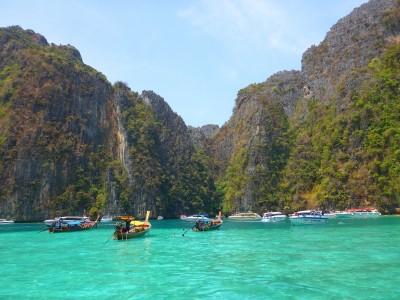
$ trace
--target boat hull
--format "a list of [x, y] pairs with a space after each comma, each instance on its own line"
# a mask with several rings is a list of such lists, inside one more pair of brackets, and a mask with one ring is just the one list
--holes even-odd
[[195, 226], [193, 226], [192, 230], [196, 232], [201, 232], [217, 230], [222, 226], [222, 221], [221, 223], [213, 224], [210, 226], [205, 226], [204, 228], [200, 228]]
[[103, 223], [108, 223], [113, 222], [113, 219], [111, 218], [102, 218], [100, 222]]
[[285, 222], [287, 220], [287, 216], [275, 216], [271, 217], [263, 217], [261, 221], [267, 223], [272, 223]]
[[381, 213], [377, 212], [354, 212], [352, 216], [352, 218], [375, 218], [381, 216]]
[[211, 219], [207, 217], [188, 217], [184, 218], [181, 218], [182, 221], [194, 223], [198, 221], [210, 221]]
[[150, 227], [141, 231], [137, 231], [121, 232], [114, 232], [113, 238], [116, 240], [124, 240], [136, 238], [144, 236], [144, 235], [150, 231]]
[[314, 216], [310, 217], [306, 216], [307, 217], [290, 217], [290, 221], [292, 225], [305, 225], [322, 224], [326, 224], [328, 220], [328, 218], [324, 217], [318, 217]]
[[242, 217], [230, 216], [227, 218], [231, 221], [258, 221], [262, 220], [262, 219], [261, 215], [260, 217]]
[[12, 224], [15, 222], [11, 220], [6, 220], [4, 221], [0, 221], [0, 225], [11, 224]]
[[97, 223], [98, 222], [92, 222], [88, 223], [84, 223], [77, 226], [59, 226], [61, 227], [53, 226], [49, 227], [48, 229], [50, 233], [61, 233], [68, 232], [83, 231], [92, 229], [96, 227]]

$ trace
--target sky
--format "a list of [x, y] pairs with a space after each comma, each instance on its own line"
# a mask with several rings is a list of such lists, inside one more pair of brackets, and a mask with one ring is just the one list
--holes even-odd
[[262, 82], [274, 73], [283, 70], [301, 69], [301, 54], [309, 47], [322, 41], [330, 27], [366, 0], [177, 0], [164, 1], [160, 0], [139, 1], [133, 0], [106, 1], [102, 0], [11, 0], [0, 0], [1, 26], [19, 25], [25, 29], [31, 29], [45, 36], [48, 41], [57, 44], [71, 44], [79, 50], [85, 63], [104, 73], [111, 82], [124, 81], [134, 91], [152, 90], [163, 97], [188, 125], [197, 126], [208, 124], [222, 125], [231, 116], [237, 91], [252, 83]]

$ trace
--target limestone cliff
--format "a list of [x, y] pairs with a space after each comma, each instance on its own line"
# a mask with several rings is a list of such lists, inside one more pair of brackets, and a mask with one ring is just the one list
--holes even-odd
[[151, 210], [154, 217], [160, 213], [171, 216], [196, 210], [211, 211], [215, 192], [206, 166], [195, 150], [187, 128], [182, 119], [174, 113], [163, 99], [154, 93], [146, 91], [139, 95], [120, 82], [112, 86], [102, 74], [84, 64], [78, 50], [71, 46], [58, 46], [48, 43], [44, 37], [32, 31], [14, 27], [0, 29], [0, 182], [0, 217], [11, 217], [20, 220], [40, 220], [60, 214], [81, 214], [85, 212], [124, 213], [143, 215], [146, 210]]
[[[302, 131], [304, 126], [315, 127], [310, 135], [322, 132], [317, 123], [309, 123], [309, 112], [316, 103], [331, 105], [339, 112], [349, 111], [358, 89], [374, 76], [366, 68], [373, 58], [378, 57], [385, 51], [387, 44], [399, 34], [398, 3], [392, 0], [372, 0], [358, 8], [334, 25], [320, 44], [309, 49], [303, 55], [301, 71], [287, 71], [274, 74], [263, 83], [250, 85], [238, 93], [233, 114], [229, 121], [220, 129], [211, 142], [212, 152], [217, 168], [219, 186], [224, 192], [224, 207], [226, 211], [274, 209], [280, 209], [291, 204], [293, 200], [299, 199], [299, 192], [292, 188], [289, 196], [285, 191], [288, 184], [283, 173], [290, 173], [290, 168], [294, 168], [303, 153], [295, 143], [302, 143], [296, 131]], [[328, 118], [321, 107], [320, 118]], [[290, 157], [291, 167], [285, 167]], [[317, 174], [318, 168], [309, 171]], [[300, 156], [293, 158], [294, 151]], [[313, 179], [313, 174], [308, 175]]]

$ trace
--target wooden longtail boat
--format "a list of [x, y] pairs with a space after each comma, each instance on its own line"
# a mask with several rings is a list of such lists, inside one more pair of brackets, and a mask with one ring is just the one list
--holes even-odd
[[219, 212], [217, 219], [215, 219], [209, 220], [211, 219], [203, 220], [198, 220], [192, 228], [193, 231], [199, 232], [206, 231], [210, 231], [219, 229], [222, 225], [223, 222], [221, 216], [221, 212]]
[[98, 224], [99, 217], [94, 221], [87, 220], [81, 221], [77, 220], [75, 221], [67, 221], [62, 219], [64, 218], [60, 218], [56, 221], [50, 225], [48, 229], [50, 233], [58, 233], [67, 232], [78, 231], [89, 230], [94, 228], [97, 227], [97, 222]]
[[120, 222], [117, 223], [113, 235], [113, 239], [118, 240], [125, 240], [142, 236], [149, 232], [151, 228], [151, 224], [149, 221], [150, 211], [146, 211], [146, 219], [143, 221], [135, 221], [133, 217], [129, 216], [121, 216], [117, 218]]

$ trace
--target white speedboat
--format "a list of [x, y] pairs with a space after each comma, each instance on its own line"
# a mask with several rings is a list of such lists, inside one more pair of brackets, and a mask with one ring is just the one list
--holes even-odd
[[159, 215], [157, 218], [157, 220], [163, 220], [165, 218], [163, 216]]
[[353, 217], [353, 213], [348, 211], [337, 211], [335, 212], [336, 218], [340, 219], [344, 219], [351, 218]]
[[337, 218], [337, 217], [336, 213], [332, 212], [326, 212], [322, 214], [328, 218], [328, 219], [332, 219]]
[[264, 213], [261, 221], [264, 222], [281, 222], [286, 220], [287, 218], [287, 216], [286, 215], [281, 213], [282, 212], [267, 212], [265, 213]]
[[378, 210], [374, 209], [367, 208], [365, 209], [352, 209], [348, 211], [353, 214], [352, 217], [355, 218], [373, 218], [381, 216], [381, 214]]
[[0, 219], [0, 224], [10, 224], [14, 223], [14, 220]]
[[306, 211], [301, 211], [297, 212], [289, 217], [290, 221], [293, 225], [299, 225], [318, 224], [323, 224], [327, 223], [328, 219], [328, 217], [324, 216], [320, 211], [304, 210]]
[[108, 223], [113, 221], [113, 217], [108, 215], [104, 216], [103, 215], [100, 222], [103, 223]]
[[57, 217], [53, 219], [48, 219], [44, 221], [43, 222], [49, 227], [51, 227], [55, 222], [60, 221], [67, 223], [70, 222], [90, 222], [90, 218], [85, 216], [65, 216], [63, 217]]
[[228, 217], [229, 220], [240, 221], [259, 221], [263, 218], [261, 216], [256, 213], [250, 212], [246, 212], [248, 213], [237, 213]]
[[197, 214], [195, 215], [188, 216], [184, 215], [182, 215], [181, 214], [180, 219], [186, 222], [196, 222], [200, 220], [207, 221], [211, 220], [207, 215], [201, 214]]

